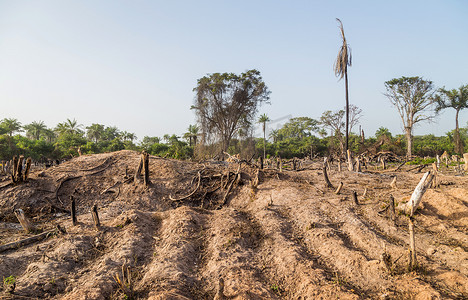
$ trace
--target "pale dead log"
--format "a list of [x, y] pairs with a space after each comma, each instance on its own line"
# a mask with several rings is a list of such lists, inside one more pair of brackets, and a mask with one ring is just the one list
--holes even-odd
[[43, 233], [36, 235], [14, 242], [3, 245], [0, 246], [0, 253], [5, 251], [17, 249], [23, 246], [25, 246], [42, 240], [53, 234], [54, 230], [50, 231], [44, 232]]
[[348, 148], [347, 152], [348, 168], [349, 171], [353, 171], [354, 170], [353, 166], [352, 155], [351, 157], [351, 152]]
[[396, 184], [397, 176], [394, 176], [394, 177], [391, 183], [390, 182], [390, 187], [394, 189], [398, 189], [397, 188]]
[[16, 216], [24, 230], [28, 233], [33, 232], [36, 230], [34, 226], [32, 225], [30, 221], [25, 215], [23, 210], [21, 209], [16, 209], [14, 212]]
[[92, 211], [91, 211], [93, 219], [95, 226], [95, 228], [99, 230], [100, 226], [100, 222], [97, 209], [97, 205], [95, 203], [92, 208]]
[[26, 161], [26, 166], [24, 174], [24, 181], [27, 181], [28, 179], [31, 166], [31, 161], [32, 163], [31, 157], [28, 157]]
[[413, 192], [411, 197], [409, 201], [406, 203], [399, 206], [398, 205], [398, 209], [402, 211], [411, 216], [413, 215], [419, 204], [424, 194], [429, 186], [430, 186], [433, 179], [433, 173], [432, 175], [430, 171], [425, 173], [418, 184]]
[[324, 179], [326, 183], [327, 187], [332, 188], [334, 188], [328, 177], [327, 170], [327, 160], [328, 160], [326, 156], [324, 159], [323, 169], [323, 173]]
[[339, 194], [340, 193], [343, 186], [343, 182], [340, 182], [338, 188], [336, 189], [335, 194]]

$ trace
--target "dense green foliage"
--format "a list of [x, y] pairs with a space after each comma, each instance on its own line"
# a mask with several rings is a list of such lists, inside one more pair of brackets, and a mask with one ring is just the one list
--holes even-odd
[[[101, 124], [95, 124], [85, 127], [72, 120], [60, 123], [53, 129], [48, 128], [40, 121], [22, 126], [18, 120], [12, 119], [4, 119], [0, 124], [0, 160], [9, 160], [14, 155], [22, 155], [32, 158], [36, 161], [69, 158], [74, 156], [98, 153], [117, 151], [125, 149], [140, 151], [144, 150], [153, 155], [164, 157], [180, 159], [191, 159], [199, 146], [197, 138], [199, 129], [194, 125], [190, 125], [187, 132], [183, 136], [183, 140], [180, 136], [166, 134], [162, 138], [145, 136], [138, 144], [134, 143], [135, 135], [118, 129], [114, 127], [108, 127]], [[264, 150], [267, 157], [279, 156], [285, 158], [328, 155], [330, 153], [340, 153], [343, 148], [340, 141], [335, 134], [327, 136], [323, 129], [327, 125], [307, 117], [300, 117], [291, 119], [280, 128], [270, 132], [268, 138], [253, 138], [248, 135], [242, 136], [231, 140], [228, 150], [231, 154], [240, 153], [243, 158], [263, 156]], [[387, 128], [381, 127], [375, 133], [375, 137], [369, 137], [365, 139], [361, 136], [351, 133], [349, 137], [349, 149], [357, 154], [364, 151], [390, 151], [398, 155], [405, 155], [406, 147], [406, 140], [404, 135], [400, 134], [394, 136]], [[455, 154], [454, 141], [455, 130], [439, 138], [433, 135], [415, 136], [413, 142], [413, 154], [422, 157], [439, 155], [446, 151], [450, 154]], [[468, 124], [459, 129], [460, 138], [463, 145], [468, 145]], [[204, 147], [211, 148], [216, 149], [216, 145]], [[463, 150], [468, 153], [468, 146]]]

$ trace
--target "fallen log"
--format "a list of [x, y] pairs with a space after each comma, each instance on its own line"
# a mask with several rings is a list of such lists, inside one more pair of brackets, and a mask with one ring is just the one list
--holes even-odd
[[48, 237], [52, 234], [53, 234], [55, 230], [51, 230], [31, 237], [14, 242], [3, 245], [0, 246], [0, 253], [3, 252], [10, 250], [17, 249], [23, 246], [24, 246], [40, 241]]
[[428, 188], [430, 186], [434, 176], [430, 171], [425, 173], [418, 184], [413, 192], [411, 197], [409, 201], [406, 203], [398, 206], [399, 210], [404, 212], [410, 216], [414, 216], [413, 215], [419, 204], [422, 198], [422, 197]]

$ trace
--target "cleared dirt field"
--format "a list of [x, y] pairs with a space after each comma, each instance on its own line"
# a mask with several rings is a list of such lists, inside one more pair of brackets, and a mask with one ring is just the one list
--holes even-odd
[[[324, 185], [321, 161], [305, 161], [299, 171], [268, 169], [258, 172], [259, 188], [253, 189], [250, 182], [257, 175], [257, 169], [246, 163], [207, 162], [197, 163], [150, 157], [150, 183], [146, 188], [142, 182], [133, 182], [133, 176], [140, 160], [140, 153], [127, 151], [79, 157], [55, 167], [33, 171], [28, 182], [13, 186], [5, 175], [0, 185], [0, 245], [35, 235], [24, 233], [16, 220], [14, 209], [22, 208], [37, 227], [45, 231], [53, 230], [58, 223], [67, 233], [55, 232], [42, 241], [0, 253], [0, 277], [16, 277], [16, 287], [13, 294], [3, 291], [0, 299], [129, 299], [214, 299], [220, 284], [225, 283], [220, 299], [368, 299], [468, 299], [468, 177], [455, 175], [454, 171], [443, 167], [437, 178], [438, 186], [427, 191], [415, 216], [416, 247], [419, 267], [415, 270], [407, 271], [409, 249], [408, 218], [399, 214], [393, 221], [388, 208], [391, 194], [399, 202], [407, 201], [422, 175], [404, 167], [397, 172], [380, 170], [372, 166], [360, 173], [346, 171], [338, 172], [336, 165], [332, 165], [329, 177], [335, 188], [343, 181], [343, 188], [340, 194]], [[95, 229], [89, 209], [97, 203], [101, 225], [99, 230]], [[69, 216], [72, 195], [77, 204], [78, 224], [74, 227]], [[117, 283], [116, 277], [131, 277], [131, 284], [124, 288]], [[354, 204], [352, 191], [357, 191], [359, 205]], [[389, 187], [393, 176], [397, 176], [396, 188]]]

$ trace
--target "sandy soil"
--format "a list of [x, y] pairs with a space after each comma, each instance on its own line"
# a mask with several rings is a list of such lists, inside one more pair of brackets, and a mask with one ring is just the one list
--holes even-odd
[[[418, 268], [408, 272], [409, 237], [407, 216], [399, 214], [393, 222], [389, 208], [390, 194], [399, 203], [407, 201], [423, 173], [407, 172], [408, 166], [399, 171], [379, 170], [373, 165], [359, 173], [346, 171], [338, 172], [336, 165], [332, 165], [329, 176], [335, 187], [343, 181], [343, 188], [340, 194], [324, 185], [321, 161], [303, 161], [300, 171], [268, 169], [258, 172], [259, 183], [257, 188], [251, 186], [258, 169], [245, 163], [206, 162], [198, 163], [150, 157], [150, 183], [147, 187], [139, 180], [134, 182], [133, 177], [141, 155], [131, 151], [82, 156], [48, 169], [33, 169], [29, 182], [12, 186], [5, 175], [0, 183], [0, 245], [35, 235], [23, 232], [13, 212], [21, 207], [39, 230], [53, 230], [58, 223], [67, 233], [56, 231], [43, 241], [0, 253], [0, 277], [16, 277], [16, 287], [13, 294], [3, 291], [0, 299], [211, 299], [348, 299], [468, 299], [468, 177], [455, 174], [452, 170], [442, 167], [437, 177], [438, 186], [427, 191], [415, 216]], [[73, 227], [69, 212], [72, 195], [77, 204], [78, 224]], [[90, 210], [94, 203], [98, 206], [101, 228], [95, 229]], [[397, 188], [389, 187], [393, 176], [397, 176]], [[359, 205], [354, 204], [352, 191], [357, 191]], [[125, 283], [119, 286], [116, 277]]]

